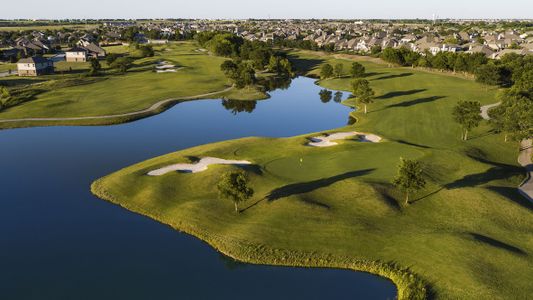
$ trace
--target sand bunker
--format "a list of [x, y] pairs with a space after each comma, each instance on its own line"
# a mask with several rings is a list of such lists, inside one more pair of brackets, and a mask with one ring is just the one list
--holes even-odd
[[227, 160], [218, 158], [210, 157], [205, 157], [200, 159], [197, 163], [192, 164], [182, 163], [170, 165], [165, 167], [148, 172], [147, 175], [152, 176], [160, 176], [166, 174], [170, 172], [178, 171], [188, 173], [196, 173], [201, 172], [207, 170], [209, 165], [215, 164], [232, 165], [248, 165], [252, 163], [244, 160]]
[[159, 73], [176, 72], [177, 70], [176, 66], [166, 61], [160, 61], [162, 62], [158, 62], [156, 68], [156, 72]]
[[308, 144], [309, 146], [318, 147], [328, 147], [337, 145], [339, 144], [333, 141], [340, 140], [355, 136], [359, 136], [359, 142], [370, 142], [375, 143], [379, 142], [383, 139], [376, 135], [372, 134], [357, 132], [340, 132], [338, 133], [334, 133], [326, 136], [322, 136], [312, 137], [310, 142]]

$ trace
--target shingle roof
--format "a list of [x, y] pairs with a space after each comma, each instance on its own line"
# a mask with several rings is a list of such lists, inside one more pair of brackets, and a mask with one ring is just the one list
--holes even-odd
[[87, 52], [87, 50], [83, 48], [79, 47], [75, 46], [77, 47], [74, 47], [66, 51], [67, 52]]
[[32, 57], [24, 58], [19, 60], [18, 63], [45, 63], [49, 61], [48, 59], [38, 56], [34, 56], [36, 57]]

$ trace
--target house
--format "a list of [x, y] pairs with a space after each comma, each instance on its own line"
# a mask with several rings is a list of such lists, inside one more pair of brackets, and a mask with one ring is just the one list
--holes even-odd
[[529, 52], [528, 51], [527, 49], [504, 49], [500, 51], [493, 54], [491, 58], [498, 60], [500, 60], [504, 55], [514, 53], [512, 54], [525, 55]]
[[54, 70], [53, 62], [45, 58], [36, 56], [37, 57], [24, 58], [18, 61], [17, 64], [18, 76], [37, 76], [47, 74], [53, 74]]
[[65, 53], [65, 60], [68, 62], [87, 62], [88, 52], [85, 48], [80, 47], [75, 47], [68, 50]]
[[86, 42], [82, 40], [81, 39], [79, 43], [78, 44], [79, 47], [85, 49], [87, 52], [87, 56], [90, 57], [100, 59], [100, 58], [104, 58], [106, 56], [106, 52], [104, 49], [92, 42]]
[[470, 49], [466, 52], [471, 54], [474, 53], [483, 53], [487, 58], [491, 58], [492, 56], [495, 52], [494, 50], [486, 45], [482, 45], [474, 43], [473, 43], [468, 46], [469, 48]]

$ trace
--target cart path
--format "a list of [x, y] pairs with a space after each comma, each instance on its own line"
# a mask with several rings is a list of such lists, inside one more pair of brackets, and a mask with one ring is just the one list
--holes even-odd
[[[522, 184], [518, 188], [520, 193], [531, 202], [533, 202], [533, 164], [532, 160], [533, 150], [533, 139], [526, 139], [521, 141], [520, 145], [520, 150], [518, 158], [518, 163], [525, 168], [527, 173], [526, 178]], [[488, 114], [488, 110], [501, 104], [500, 102], [494, 104], [486, 105], [481, 107], [481, 116], [486, 120], [491, 120]]]
[[29, 118], [7, 119], [0, 119], [0, 123], [20, 122], [29, 121], [64, 121], [87, 120], [110, 119], [114, 118], [140, 115], [151, 112], [156, 111], [160, 107], [168, 103], [183, 100], [191, 100], [196, 99], [203, 98], [230, 91], [234, 87], [229, 87], [225, 89], [220, 91], [218, 91], [197, 95], [178, 98], [172, 98], [159, 101], [147, 108], [139, 111], [132, 112], [119, 114], [109, 115], [96, 116], [76, 117], [68, 117], [46, 118]]

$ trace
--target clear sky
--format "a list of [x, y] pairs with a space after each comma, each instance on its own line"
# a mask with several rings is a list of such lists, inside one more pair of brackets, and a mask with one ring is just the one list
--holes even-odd
[[249, 0], [97, 0], [82, 1], [68, 0], [28, 0], [18, 1], [2, 0], [0, 6], [0, 19], [27, 18], [44, 18], [48, 19], [63, 18], [231, 18], [339, 18], [357, 19], [378, 18], [384, 19], [393, 18], [431, 18], [434, 13], [443, 18], [533, 18], [533, 0], [508, 0], [504, 1], [488, 0], [319, 0], [263, 0], [259, 1]]

